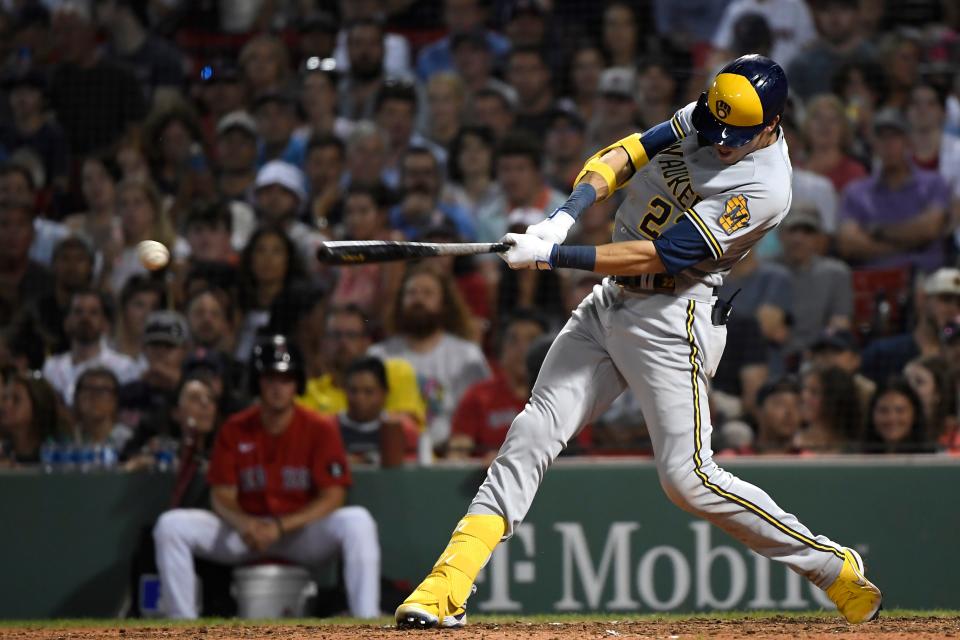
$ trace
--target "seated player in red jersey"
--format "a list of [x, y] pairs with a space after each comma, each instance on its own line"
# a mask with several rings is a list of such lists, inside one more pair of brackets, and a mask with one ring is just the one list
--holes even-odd
[[154, 529], [157, 565], [162, 586], [161, 605], [170, 618], [197, 618], [194, 556], [234, 565], [264, 558], [280, 559], [311, 567], [341, 555], [350, 615], [368, 619], [379, 616], [380, 550], [376, 524], [367, 510], [358, 506], [343, 506], [351, 477], [338, 427], [332, 420], [293, 403], [304, 384], [303, 362], [298, 349], [282, 336], [270, 336], [254, 347], [252, 383], [260, 402], [230, 417], [218, 433], [208, 474], [214, 512], [196, 509], [175, 509], [162, 514]]

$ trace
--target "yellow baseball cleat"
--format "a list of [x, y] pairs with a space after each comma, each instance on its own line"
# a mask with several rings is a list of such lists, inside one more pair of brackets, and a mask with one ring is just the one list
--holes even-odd
[[861, 556], [854, 550], [846, 547], [843, 549], [845, 557], [843, 566], [839, 575], [832, 585], [826, 589], [826, 593], [849, 623], [857, 624], [873, 620], [879, 616], [882, 600], [882, 595], [879, 589], [864, 576], [864, 566]]

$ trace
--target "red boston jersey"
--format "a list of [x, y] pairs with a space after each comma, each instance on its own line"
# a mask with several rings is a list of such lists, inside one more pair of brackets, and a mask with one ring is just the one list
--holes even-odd
[[208, 481], [211, 486], [232, 485], [237, 487], [239, 505], [245, 512], [255, 515], [282, 515], [300, 510], [316, 496], [319, 489], [335, 485], [350, 486], [351, 479], [344, 448], [337, 424], [332, 420], [300, 406], [295, 406], [293, 416], [287, 429], [279, 435], [269, 435], [262, 426], [260, 407], [254, 406], [230, 417], [221, 428], [216, 441], [208, 473]]
[[478, 455], [499, 449], [514, 418], [523, 410], [527, 399], [516, 397], [503, 375], [497, 373], [491, 378], [475, 384], [468, 388], [460, 402], [453, 417], [452, 426], [453, 433], [468, 435], [474, 440], [474, 454]]

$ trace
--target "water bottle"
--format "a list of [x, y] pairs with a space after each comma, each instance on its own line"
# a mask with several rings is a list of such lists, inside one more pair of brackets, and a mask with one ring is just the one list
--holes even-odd
[[50, 438], [41, 445], [40, 452], [40, 459], [44, 473], [50, 474], [54, 472], [58, 464], [58, 444]]
[[78, 448], [78, 465], [80, 473], [87, 473], [95, 468], [96, 457], [95, 448], [93, 444], [83, 443]]
[[68, 443], [64, 443], [60, 449], [60, 469], [65, 472], [73, 472], [79, 468], [80, 456], [80, 450], [79, 445]]
[[159, 472], [168, 472], [173, 470], [175, 457], [174, 448], [174, 442], [168, 438], [161, 438], [154, 455], [156, 467]]
[[105, 470], [114, 470], [118, 463], [118, 455], [116, 449], [110, 444], [106, 444], [102, 446], [100, 453], [100, 467]]

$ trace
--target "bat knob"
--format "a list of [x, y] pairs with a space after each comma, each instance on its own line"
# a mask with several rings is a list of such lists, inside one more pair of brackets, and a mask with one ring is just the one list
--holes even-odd
[[315, 254], [318, 261], [323, 262], [327, 262], [331, 260], [333, 256], [332, 250], [326, 246], [326, 243], [321, 243], [317, 248]]

